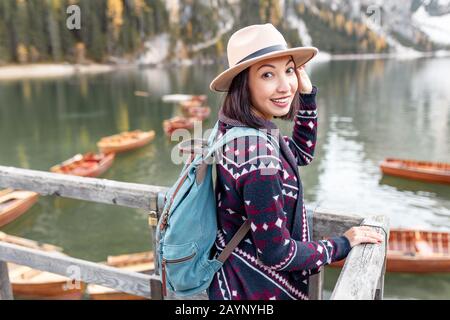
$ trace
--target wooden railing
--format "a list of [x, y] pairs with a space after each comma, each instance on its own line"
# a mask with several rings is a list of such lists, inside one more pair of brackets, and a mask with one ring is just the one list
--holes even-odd
[[[163, 187], [65, 175], [47, 172], [0, 166], [0, 188], [9, 188], [33, 191], [43, 195], [54, 195], [69, 198], [147, 210], [149, 214], [149, 223], [154, 234], [159, 214], [164, 204], [164, 195], [168, 188]], [[153, 299], [162, 299], [160, 278], [155, 267], [155, 274], [151, 275], [127, 271], [93, 262], [73, 258], [56, 253], [46, 252], [13, 244], [0, 242], [0, 299], [13, 299], [8, 273], [7, 262], [28, 266], [34, 269], [69, 276], [68, 270], [79, 269], [79, 281], [97, 284], [119, 291]], [[387, 241], [379, 245], [361, 245], [353, 248], [346, 261], [330, 299], [382, 299]], [[313, 216], [313, 238], [318, 239], [341, 234], [353, 226], [364, 224], [376, 226], [380, 233], [389, 235], [388, 220], [383, 216], [376, 216], [365, 219], [360, 217], [334, 213], [323, 209], [316, 209]], [[310, 278], [310, 299], [322, 299], [323, 271]], [[206, 299], [206, 293], [189, 299]], [[174, 296], [170, 295], [165, 299], [178, 299]]]

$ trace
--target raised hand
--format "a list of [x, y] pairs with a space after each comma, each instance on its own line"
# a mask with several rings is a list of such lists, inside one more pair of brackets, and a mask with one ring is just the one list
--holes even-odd
[[298, 91], [302, 94], [308, 94], [312, 92], [313, 87], [310, 79], [304, 67], [305, 66], [302, 66], [298, 68], [297, 67], [296, 72], [298, 80]]

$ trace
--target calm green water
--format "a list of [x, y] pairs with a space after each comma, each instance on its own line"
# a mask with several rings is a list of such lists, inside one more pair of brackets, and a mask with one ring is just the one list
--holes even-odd
[[[319, 87], [319, 141], [315, 159], [311, 165], [301, 169], [307, 204], [309, 208], [322, 207], [360, 215], [384, 214], [390, 217], [392, 227], [416, 227], [450, 231], [450, 187], [383, 177], [377, 164], [386, 157], [395, 157], [450, 162], [450, 77], [450, 58], [411, 60], [339, 61], [311, 65], [308, 70], [313, 83]], [[161, 95], [173, 93], [207, 93], [212, 111], [211, 118], [204, 122], [204, 128], [211, 128], [215, 121], [221, 97], [208, 91], [209, 81], [221, 70], [218, 66], [170, 69], [145, 69], [137, 71], [121, 71], [95, 76], [83, 76], [54, 80], [25, 80], [0, 83], [0, 165], [43, 170], [80, 152], [96, 150], [96, 143], [101, 137], [125, 130], [155, 130], [157, 135], [150, 145], [130, 153], [117, 155], [114, 166], [102, 177], [120, 181], [168, 186], [175, 181], [181, 167], [171, 163], [170, 156], [174, 144], [163, 134], [162, 121], [179, 113], [174, 105], [161, 102]], [[24, 215], [0, 231], [62, 246], [70, 256], [101, 262], [107, 255], [141, 251], [151, 249], [151, 239], [145, 211], [54, 197], [41, 197], [38, 203]], [[387, 274], [384, 295], [388, 298], [450, 298], [450, 273], [445, 275]], [[331, 290], [338, 275], [337, 270], [326, 270], [326, 289]], [[292, 123], [278, 121], [285, 134], [291, 134]], [[136, 90], [151, 92], [149, 97], [134, 96]]]

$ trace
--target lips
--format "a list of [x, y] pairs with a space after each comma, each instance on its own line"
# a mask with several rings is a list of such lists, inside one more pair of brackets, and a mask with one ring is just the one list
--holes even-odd
[[283, 97], [285, 98], [271, 99], [270, 99], [274, 105], [278, 107], [283, 108], [289, 105], [289, 98], [291, 97]]

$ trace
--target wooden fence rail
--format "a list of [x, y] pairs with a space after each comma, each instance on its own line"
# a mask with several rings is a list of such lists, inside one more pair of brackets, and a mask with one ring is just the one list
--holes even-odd
[[[45, 195], [54, 195], [63, 197], [148, 210], [153, 233], [164, 203], [164, 195], [168, 189], [164, 187], [122, 182], [103, 179], [81, 177], [10, 167], [0, 166], [0, 187], [33, 191]], [[100, 264], [73, 258], [56, 253], [45, 252], [12, 244], [0, 242], [0, 299], [12, 299], [6, 261], [40, 270], [55, 273], [67, 277], [69, 268], [79, 270], [79, 281], [98, 284], [123, 292], [154, 299], [161, 299], [161, 282], [156, 268], [154, 276], [126, 271]], [[353, 248], [346, 261], [332, 295], [331, 299], [369, 299], [382, 298], [387, 242], [380, 245], [361, 245]], [[379, 232], [389, 232], [388, 220], [383, 216], [376, 216], [365, 219], [361, 217], [319, 208], [313, 214], [313, 239], [317, 240], [342, 234], [351, 227], [363, 224], [378, 226]], [[323, 272], [310, 278], [310, 299], [322, 299], [323, 279]], [[205, 293], [190, 298], [194, 299], [206, 299]], [[169, 299], [178, 298], [170, 294]]]
[[[9, 262], [30, 267], [38, 270], [45, 271], [61, 275], [77, 281], [81, 281], [87, 283], [92, 283], [108, 287], [119, 291], [144, 297], [150, 298], [159, 292], [152, 292], [151, 287], [151, 282], [159, 282], [159, 277], [152, 275], [148, 275], [136, 272], [131, 272], [100, 264], [65, 256], [57, 252], [46, 252], [28, 248], [13, 244], [0, 242], [0, 261], [4, 261], [0, 266], [0, 275], [3, 275], [2, 279], [7, 283], [9, 282], [7, 275], [6, 266], [5, 262]], [[0, 292], [6, 292], [5, 296], [8, 297], [7, 288]]]
[[43, 195], [54, 195], [63, 197], [95, 202], [149, 210], [157, 210], [158, 194], [165, 193], [168, 188], [157, 186], [122, 182], [103, 179], [81, 177], [55, 173], [33, 170], [10, 167], [0, 166], [0, 187], [19, 189], [37, 192]]

